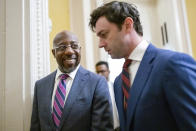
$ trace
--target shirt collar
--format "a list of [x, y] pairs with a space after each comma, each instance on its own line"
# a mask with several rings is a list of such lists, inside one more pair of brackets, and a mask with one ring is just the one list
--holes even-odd
[[147, 48], [149, 45], [149, 44], [146, 40], [142, 40], [136, 47], [129, 56], [128, 59], [129, 59], [136, 61], [141, 61]]
[[[74, 79], [77, 72], [80, 66], [80, 64], [79, 64], [74, 71], [70, 72], [71, 73], [66, 73], [68, 76], [69, 74], [69, 78], [71, 78], [73, 80]], [[57, 68], [57, 71], [55, 80], [59, 79], [59, 76], [63, 74], [65, 74], [65, 73], [61, 72], [59, 68]]]

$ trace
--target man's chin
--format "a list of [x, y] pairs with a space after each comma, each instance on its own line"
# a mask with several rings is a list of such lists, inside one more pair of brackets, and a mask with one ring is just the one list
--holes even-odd
[[72, 64], [67, 64], [61, 67], [62, 70], [61, 71], [65, 73], [69, 73], [73, 72], [76, 68], [77, 67], [76, 63]]
[[60, 67], [62, 72], [66, 73], [70, 73], [76, 69], [78, 65], [75, 61], [72, 61], [68, 62], [63, 62], [61, 67]]
[[68, 68], [63, 68], [64, 73], [70, 73], [75, 70], [75, 67], [72, 67]]
[[112, 59], [122, 59], [120, 57], [112, 55], [110, 55]]

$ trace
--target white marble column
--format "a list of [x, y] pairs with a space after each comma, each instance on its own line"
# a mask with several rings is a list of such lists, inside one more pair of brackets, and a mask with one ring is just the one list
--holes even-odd
[[4, 89], [5, 85], [5, 28], [6, 30], [5, 25], [5, 0], [0, 0], [0, 130], [3, 131], [4, 131], [5, 127], [4, 124], [5, 126], [5, 120], [4, 122], [5, 114], [5, 107], [4, 109], [5, 101], [5, 87]]
[[24, 67], [24, 54], [25, 40], [24, 19], [24, 1], [22, 0], [13, 1], [11, 0], [6, 0], [5, 3], [5, 10], [4, 14], [5, 18], [5, 40], [3, 44], [5, 46], [4, 51], [5, 51], [4, 55], [5, 61], [5, 74], [4, 79], [5, 77], [4, 94], [4, 105], [2, 106], [4, 115], [3, 122], [4, 120], [3, 130], [8, 131], [16, 130], [17, 131], [21, 131], [24, 129], [23, 120], [24, 114], [23, 93], [24, 86], [25, 82], [24, 79], [25, 72]]
[[34, 81], [40, 78], [49, 73], [49, 69], [50, 65], [49, 60], [49, 50], [48, 13], [47, 0], [0, 0], [0, 73], [0, 131], [29, 131], [31, 113], [32, 105], [32, 97], [33, 91]]
[[188, 24], [188, 21], [186, 9], [185, 0], [172, 0], [173, 8], [175, 19], [176, 25], [175, 23], [176, 29], [176, 34], [178, 42], [176, 43], [179, 47], [179, 51], [182, 52], [186, 53], [192, 56], [193, 55], [192, 53], [192, 49], [190, 36]]

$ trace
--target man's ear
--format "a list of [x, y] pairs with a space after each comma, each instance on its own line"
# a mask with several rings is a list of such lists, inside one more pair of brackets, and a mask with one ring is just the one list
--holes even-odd
[[133, 19], [131, 17], [127, 17], [124, 21], [124, 24], [126, 31], [130, 32], [133, 28], [133, 23], [134, 25]]
[[56, 56], [55, 52], [56, 54], [55, 49], [52, 49], [52, 53], [55, 59], [56, 57], [54, 56]]

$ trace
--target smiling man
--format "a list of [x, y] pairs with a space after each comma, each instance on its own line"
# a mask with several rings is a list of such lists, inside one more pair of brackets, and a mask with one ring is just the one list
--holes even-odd
[[80, 67], [81, 52], [81, 48], [77, 36], [72, 33], [68, 31], [63, 31], [58, 33], [54, 39], [52, 52], [56, 60], [58, 65], [58, 69], [44, 78], [36, 82], [35, 87], [34, 95], [33, 108], [31, 122], [31, 131], [82, 131], [80, 130], [89, 131], [101, 131], [106, 130], [108, 131], [113, 130], [113, 126], [112, 113], [111, 102], [108, 89], [107, 82], [104, 78], [88, 71], [81, 66]]

